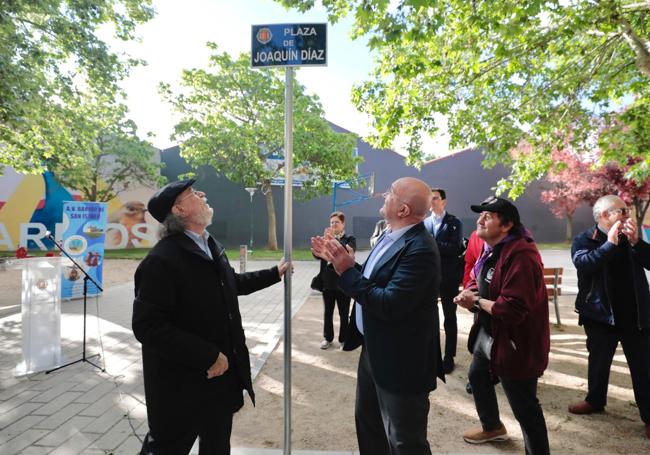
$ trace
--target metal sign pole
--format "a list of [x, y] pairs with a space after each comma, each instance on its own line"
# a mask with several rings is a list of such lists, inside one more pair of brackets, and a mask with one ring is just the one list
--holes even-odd
[[[292, 257], [292, 202], [293, 168], [292, 158], [293, 148], [293, 90], [294, 66], [327, 66], [327, 23], [303, 23], [299, 24], [275, 24], [253, 25], [251, 31], [251, 64], [252, 68], [285, 67], [285, 95], [284, 194], [284, 257], [291, 267]], [[284, 455], [290, 455], [291, 451], [291, 332], [292, 298], [291, 288], [292, 278], [291, 269], [284, 276], [285, 289], [284, 316]], [[307, 35], [310, 39], [302, 39]]]
[[292, 181], [293, 167], [292, 163], [293, 141], [293, 67], [285, 67], [285, 159], [284, 168], [285, 172], [284, 187], [284, 259], [291, 265], [284, 277], [285, 292], [284, 297], [284, 451], [284, 455], [291, 455], [291, 331], [292, 297], [291, 286], [292, 276]]

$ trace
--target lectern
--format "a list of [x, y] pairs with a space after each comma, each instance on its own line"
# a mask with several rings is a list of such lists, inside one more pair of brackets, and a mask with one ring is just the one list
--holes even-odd
[[45, 371], [61, 364], [61, 274], [63, 261], [69, 261], [60, 257], [37, 257], [12, 260], [7, 263], [8, 267], [22, 270], [22, 344], [23, 360], [16, 366], [16, 375], [22, 375]]

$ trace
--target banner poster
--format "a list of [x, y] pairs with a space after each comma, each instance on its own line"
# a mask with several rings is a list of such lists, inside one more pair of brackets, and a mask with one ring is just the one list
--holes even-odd
[[[50, 171], [40, 175], [25, 175], [17, 173], [13, 168], [0, 166], [0, 252], [14, 252], [20, 247], [24, 247], [31, 251], [53, 251], [55, 247], [46, 235], [47, 231], [53, 233], [57, 242], [61, 242], [66, 226], [62, 223], [63, 205], [64, 201], [79, 201], [84, 200], [82, 193], [75, 189], [62, 186]], [[107, 222], [105, 244], [105, 249], [151, 248], [157, 241], [158, 222], [146, 211], [146, 203], [156, 191], [136, 182], [107, 202]]]
[[[71, 201], [64, 201], [63, 206], [63, 217], [62, 224], [66, 227], [62, 236], [62, 248], [102, 287], [104, 251], [107, 221], [107, 203]], [[62, 273], [61, 286], [62, 299], [69, 299], [82, 297], [84, 284], [83, 273], [73, 265], [63, 267]], [[87, 291], [87, 296], [95, 296], [101, 292], [89, 279]]]

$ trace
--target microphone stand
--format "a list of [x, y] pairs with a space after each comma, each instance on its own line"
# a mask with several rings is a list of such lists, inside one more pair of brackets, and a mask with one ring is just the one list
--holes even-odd
[[107, 371], [98, 365], [90, 361], [91, 358], [100, 356], [100, 354], [96, 354], [88, 357], [86, 355], [86, 330], [87, 308], [87, 293], [88, 281], [91, 281], [101, 293], [103, 291], [102, 287], [86, 272], [84, 268], [79, 265], [56, 241], [52, 234], [46, 235], [60, 251], [64, 255], [84, 274], [83, 281], [84, 281], [83, 290], [83, 326], [82, 357], [79, 359], [57, 367], [45, 372], [47, 374], [77, 363], [82, 362], [88, 363], [103, 372]]

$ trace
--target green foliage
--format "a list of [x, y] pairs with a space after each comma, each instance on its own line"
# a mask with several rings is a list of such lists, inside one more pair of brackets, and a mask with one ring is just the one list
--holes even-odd
[[83, 150], [71, 150], [71, 156], [54, 155], [43, 160], [46, 167], [56, 175], [58, 180], [65, 186], [79, 190], [87, 201], [108, 201], [132, 186], [144, 185], [152, 188], [161, 186], [165, 180], [160, 174], [161, 164], [155, 161], [156, 149], [147, 141], [138, 138], [136, 124], [126, 117], [127, 107], [122, 104], [115, 104], [112, 97], [84, 97], [81, 103], [72, 111], [76, 118], [76, 133], [82, 130], [81, 135], [90, 139]]
[[[219, 53], [215, 44], [208, 44], [214, 52], [210, 59], [210, 70], [195, 69], [182, 71], [182, 90], [175, 94], [168, 84], [161, 84], [161, 92], [182, 116], [175, 128], [174, 138], [181, 141], [181, 155], [194, 167], [208, 165], [231, 180], [247, 187], [268, 186], [272, 178], [283, 176], [283, 167], [268, 167], [267, 158], [271, 155], [282, 155], [284, 144], [284, 80], [278, 71], [273, 69], [255, 70], [250, 67], [250, 56], [244, 54], [235, 60], [226, 53]], [[308, 198], [331, 192], [333, 180], [348, 180], [356, 175], [355, 167], [359, 160], [353, 154], [357, 138], [352, 134], [335, 133], [326, 120], [317, 97], [306, 94], [303, 86], [294, 81], [294, 171], [307, 173], [309, 177], [301, 192], [295, 194]]]
[[627, 169], [626, 177], [640, 183], [650, 181], [650, 98], [639, 98], [620, 114], [606, 116], [606, 125], [600, 134], [598, 142], [602, 152], [601, 163], [605, 164], [612, 161], [622, 161], [619, 157], [624, 157], [628, 160], [622, 164], [635, 163]]
[[122, 58], [112, 52], [96, 33], [99, 27], [111, 27], [118, 39], [133, 40], [136, 26], [151, 19], [154, 13], [149, 0], [9, 0], [0, 4], [0, 164], [14, 167], [18, 172], [39, 173], [44, 170], [44, 160], [74, 161], [77, 151], [82, 150], [94, 141], [95, 133], [85, 136], [83, 128], [79, 128], [76, 110], [81, 101], [80, 88], [89, 93], [118, 93], [117, 84], [138, 61]]
[[[439, 131], [433, 115], [439, 113], [447, 116], [452, 148], [468, 146], [482, 146], [487, 167], [499, 163], [513, 166], [511, 178], [498, 184], [501, 190], [509, 190], [512, 197], [519, 196], [527, 183], [542, 176], [551, 165], [551, 151], [561, 145], [569, 132], [573, 150], [585, 153], [593, 148], [593, 140], [601, 122], [593, 121], [635, 96], [647, 100], [650, 80], [650, 5], [647, 1], [535, 0], [449, 0], [445, 1], [403, 0], [392, 2], [385, 0], [321, 0], [333, 23], [349, 13], [355, 17], [354, 36], [368, 35], [370, 46], [378, 56], [372, 79], [355, 88], [353, 96], [358, 108], [372, 116], [375, 132], [369, 139], [377, 147], [390, 147], [397, 135], [408, 138], [408, 163], [420, 163], [426, 156], [422, 148], [422, 136]], [[277, 0], [285, 5], [305, 11], [313, 6], [313, 0]], [[532, 146], [532, 153], [514, 158], [510, 152], [523, 140]], [[621, 162], [627, 161], [623, 148], [611, 151], [611, 158]]]

